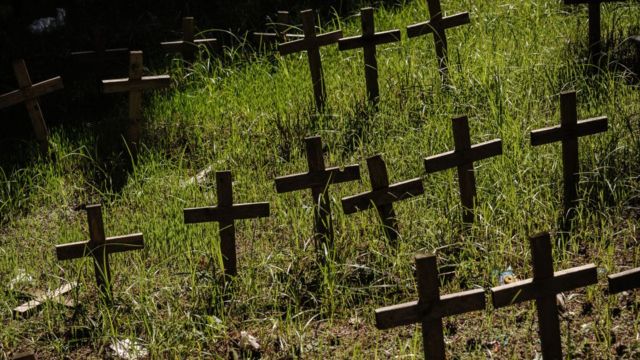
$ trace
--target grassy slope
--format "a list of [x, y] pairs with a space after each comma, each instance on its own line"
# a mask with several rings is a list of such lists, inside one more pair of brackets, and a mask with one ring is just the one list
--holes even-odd
[[[198, 63], [191, 72], [172, 67], [177, 90], [153, 100], [148, 112], [146, 147], [122, 190], [109, 192], [101, 180], [110, 172], [96, 159], [93, 133], [70, 137], [55, 128], [53, 140], [60, 156], [58, 163], [35, 163], [20, 172], [4, 175], [0, 192], [5, 223], [0, 232], [0, 281], [5, 285], [23, 269], [35, 278], [35, 283], [15, 286], [19, 289], [58, 287], [62, 279], [78, 281], [83, 285], [75, 295], [84, 307], [75, 313], [53, 306], [26, 320], [11, 320], [10, 309], [21, 300], [4, 285], [0, 293], [3, 324], [0, 334], [0, 352], [36, 347], [43, 356], [100, 357], [112, 339], [138, 338], [155, 357], [227, 357], [244, 329], [257, 337], [267, 358], [332, 356], [366, 358], [422, 353], [419, 326], [384, 332], [374, 330], [373, 309], [416, 298], [412, 266], [414, 253], [435, 251], [444, 273], [442, 293], [497, 285], [497, 272], [511, 266], [520, 279], [531, 275], [527, 233], [555, 229], [561, 209], [561, 146], [530, 147], [529, 130], [559, 123], [559, 91], [577, 89], [580, 118], [608, 114], [611, 131], [580, 141], [583, 173], [579, 217], [574, 233], [554, 253], [556, 270], [594, 261], [601, 269], [601, 284], [605, 274], [638, 265], [637, 225], [638, 94], [623, 71], [605, 71], [594, 76], [582, 59], [586, 36], [585, 9], [569, 12], [555, 1], [449, 1], [442, 4], [448, 13], [470, 10], [473, 24], [450, 31], [452, 88], [441, 88], [431, 38], [412, 39], [378, 49], [382, 102], [379, 113], [368, 117], [363, 109], [364, 81], [360, 52], [339, 53], [334, 47], [323, 51], [331, 116], [310, 118], [311, 96], [305, 56], [259, 57], [246, 62], [230, 50], [226, 57], [232, 64]], [[273, 177], [306, 170], [302, 138], [319, 134], [327, 146], [326, 162], [331, 165], [364, 164], [366, 157], [382, 152], [393, 182], [423, 176], [426, 195], [396, 205], [402, 238], [396, 251], [383, 240], [374, 212], [346, 216], [341, 213], [339, 198], [369, 189], [365, 168], [362, 181], [331, 188], [336, 230], [336, 260], [321, 268], [317, 263], [311, 238], [312, 217], [309, 193], [275, 194]], [[605, 297], [602, 284], [569, 295], [562, 323], [566, 353], [574, 357], [607, 357], [621, 350], [627, 357], [639, 354], [637, 295]], [[182, 208], [215, 204], [215, 185], [212, 180], [205, 186], [183, 185], [185, 180], [207, 166], [233, 170], [236, 202], [270, 201], [271, 218], [237, 222], [240, 275], [228, 289], [222, 289], [216, 225], [183, 225]], [[482, 358], [500, 342], [499, 358], [532, 358], [538, 346], [534, 305], [526, 304], [502, 310], [475, 313], [446, 320], [450, 352], [464, 358]], [[84, 202], [102, 202], [108, 236], [140, 231], [145, 234], [146, 250], [111, 256], [117, 306], [107, 309], [97, 298], [89, 261], [56, 262], [52, 245], [86, 239], [86, 219], [72, 208]], [[474, 143], [502, 137], [505, 155], [477, 163], [478, 221], [468, 234], [460, 234], [460, 211], [454, 170], [424, 177], [422, 158], [452, 149], [451, 116], [468, 114]], [[627, 3], [605, 6], [603, 33], [616, 39], [614, 53], [620, 57], [629, 47], [619, 41], [635, 24], [640, 8]], [[400, 9], [376, 12], [378, 29], [401, 28], [426, 18], [423, 2], [413, 2]], [[343, 19], [340, 25], [347, 35], [359, 32], [358, 19]]]

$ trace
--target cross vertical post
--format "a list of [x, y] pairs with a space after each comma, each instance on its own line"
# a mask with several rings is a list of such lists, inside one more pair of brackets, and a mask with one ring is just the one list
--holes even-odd
[[457, 167], [460, 193], [463, 210], [463, 223], [468, 224], [473, 223], [475, 218], [474, 209], [476, 194], [476, 184], [473, 163], [480, 160], [502, 154], [502, 140], [496, 139], [483, 143], [471, 146], [470, 139], [468, 119], [466, 116], [453, 118], [452, 123], [455, 147], [456, 150], [426, 158], [424, 164], [427, 173], [433, 173], [453, 167]]
[[598, 59], [602, 51], [601, 26], [601, 3], [618, 2], [623, 0], [564, 0], [564, 4], [567, 5], [588, 4], [588, 27], [589, 51], [592, 59]]
[[370, 103], [376, 105], [379, 99], [378, 66], [376, 56], [376, 46], [382, 44], [400, 41], [401, 34], [399, 30], [393, 30], [377, 33], [375, 32], [374, 11], [371, 7], [361, 9], [362, 36], [358, 36], [343, 38], [339, 40], [339, 48], [341, 51], [353, 49], [361, 47], [363, 49], [365, 69], [365, 76], [367, 91], [367, 95]]
[[372, 207], [376, 209], [383, 224], [384, 232], [388, 240], [394, 242], [397, 240], [399, 232], [396, 216], [393, 206], [394, 202], [403, 200], [423, 194], [424, 190], [421, 179], [414, 179], [391, 185], [389, 184], [389, 180], [386, 165], [380, 154], [367, 159], [367, 163], [372, 191], [363, 193], [356, 195], [343, 198], [342, 201], [343, 210], [345, 214], [349, 214], [368, 209]]
[[275, 179], [277, 193], [282, 193], [307, 189], [311, 190], [313, 199], [314, 219], [314, 237], [317, 249], [321, 249], [325, 251], [333, 247], [333, 229], [331, 217], [329, 190], [330, 185], [356, 180], [360, 179], [359, 165], [354, 165], [346, 166], [343, 170], [337, 167], [327, 168], [325, 167], [322, 149], [322, 142], [320, 136], [310, 137], [305, 139], [308, 172], [297, 174], [279, 177]]
[[280, 54], [285, 55], [302, 51], [306, 51], [310, 70], [316, 108], [318, 112], [323, 112], [325, 108], [326, 90], [324, 81], [320, 51], [320, 47], [337, 43], [342, 36], [342, 31], [340, 30], [318, 35], [315, 29], [315, 15], [313, 10], [305, 10], [300, 13], [303, 23], [304, 38], [281, 44], [278, 47]]
[[493, 305], [496, 309], [522, 302], [535, 300], [538, 318], [543, 359], [562, 360], [561, 337], [559, 323], [558, 307], [556, 299], [557, 294], [598, 283], [597, 269], [594, 263], [557, 272], [553, 272], [553, 261], [550, 236], [547, 232], [529, 238], [532, 255], [533, 269], [533, 278], [495, 287], [491, 289]]
[[181, 53], [184, 60], [193, 61], [199, 45], [208, 45], [217, 43], [217, 39], [213, 38], [199, 39], [195, 39], [194, 21], [194, 17], [183, 17], [182, 22], [182, 31], [183, 33], [182, 40], [165, 42], [160, 43], [166, 53]]
[[438, 276], [437, 261], [435, 255], [419, 255], [415, 257], [416, 265], [416, 278], [419, 296], [419, 300], [378, 309], [375, 311], [376, 327], [381, 330], [417, 323], [421, 323], [422, 327], [423, 343], [425, 358], [432, 359], [445, 359], [445, 350], [444, 335], [442, 319], [448, 317], [474, 311], [485, 310], [486, 304], [484, 289], [476, 289], [468, 291], [440, 296], [439, 291], [440, 282]]
[[218, 201], [218, 205], [213, 207], [190, 208], [184, 209], [184, 220], [185, 224], [192, 224], [210, 222], [219, 222], [220, 247], [223, 260], [224, 273], [227, 278], [237, 275], [236, 237], [235, 228], [235, 220], [265, 217], [270, 216], [270, 207], [268, 202], [259, 203], [233, 204], [232, 174], [230, 171], [220, 171], [216, 173], [216, 188]]

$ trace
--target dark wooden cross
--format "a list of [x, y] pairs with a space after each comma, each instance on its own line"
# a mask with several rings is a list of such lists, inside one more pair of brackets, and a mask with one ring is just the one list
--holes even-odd
[[576, 93], [572, 92], [563, 92], [560, 97], [561, 107], [561, 125], [532, 131], [531, 134], [531, 142], [532, 146], [537, 146], [562, 141], [562, 147], [563, 174], [564, 184], [564, 207], [565, 217], [569, 214], [570, 209], [574, 206], [577, 200], [577, 185], [579, 181], [579, 161], [578, 138], [581, 137], [607, 131], [608, 127], [608, 120], [606, 116], [579, 121], [577, 116]]
[[542, 233], [529, 239], [532, 253], [533, 271], [533, 278], [496, 287], [491, 289], [493, 305], [496, 309], [527, 301], [535, 300], [536, 304], [543, 359], [563, 359], [562, 354], [557, 298], [558, 294], [597, 283], [597, 268], [594, 264], [590, 264], [561, 271], [554, 273], [551, 240], [548, 233]]
[[588, 4], [589, 22], [589, 49], [592, 56], [599, 54], [601, 51], [601, 3], [615, 2], [619, 2], [624, 0], [564, 0], [564, 5]]
[[254, 33], [254, 38], [260, 45], [265, 44], [269, 45], [272, 44], [282, 43], [289, 39], [295, 39], [304, 38], [303, 34], [289, 34], [290, 28], [290, 19], [288, 11], [278, 11], [277, 16], [277, 22], [273, 25], [275, 25], [275, 32], [271, 33], [267, 33], [259, 32]]
[[326, 249], [322, 248], [327, 245], [331, 248], [333, 247], [333, 229], [331, 215], [329, 189], [330, 185], [356, 180], [360, 179], [359, 165], [353, 165], [347, 166], [342, 169], [338, 167], [326, 168], [324, 161], [322, 149], [322, 142], [320, 136], [305, 138], [308, 172], [275, 178], [276, 192], [281, 193], [310, 189], [312, 193], [314, 207], [314, 224], [316, 247], [324, 252]]
[[89, 256], [93, 257], [96, 280], [98, 287], [107, 300], [111, 300], [111, 274], [109, 262], [109, 254], [144, 249], [143, 233], [139, 233], [114, 237], [105, 237], [101, 205], [89, 205], [86, 207], [88, 218], [90, 240], [68, 244], [56, 245], [57, 260], [67, 260], [85, 257]]
[[48, 291], [44, 293], [36, 294], [33, 299], [13, 309], [12, 313], [14, 317], [25, 317], [34, 312], [46, 303], [50, 301], [56, 302], [68, 307], [74, 307], [75, 303], [71, 300], [64, 298], [65, 295], [77, 287], [77, 283], [68, 283], [52, 291]]
[[112, 61], [125, 60], [129, 52], [129, 48], [118, 48], [106, 49], [106, 42], [103, 29], [99, 27], [93, 28], [94, 44], [94, 50], [81, 51], [71, 52], [70, 56], [74, 63], [96, 66], [95, 67], [98, 74], [103, 74], [103, 73], [108, 62]]
[[230, 171], [216, 172], [216, 181], [218, 205], [213, 207], [193, 208], [184, 209], [184, 220], [185, 224], [192, 224], [208, 222], [218, 222], [221, 242], [220, 246], [223, 259], [224, 271], [227, 276], [233, 276], [237, 275], [236, 243], [234, 220], [267, 217], [270, 215], [270, 210], [269, 203], [265, 202], [261, 203], [233, 204], [232, 175]]
[[476, 184], [473, 163], [477, 161], [502, 154], [502, 142], [499, 138], [479, 144], [471, 146], [469, 130], [468, 118], [464, 116], [452, 119], [455, 150], [426, 158], [424, 162], [425, 168], [427, 173], [432, 173], [455, 167], [457, 167], [461, 200], [463, 208], [463, 222], [469, 224], [474, 222], [474, 203], [476, 196]]
[[170, 75], [146, 76], [142, 76], [143, 72], [143, 51], [130, 51], [129, 78], [102, 80], [103, 88], [103, 93], [108, 93], [129, 92], [129, 123], [126, 136], [134, 154], [136, 153], [141, 131], [140, 124], [142, 117], [142, 92], [146, 90], [170, 87]]
[[166, 53], [182, 53], [183, 59], [191, 61], [195, 58], [195, 54], [198, 49], [199, 45], [212, 45], [217, 43], [217, 39], [213, 38], [199, 39], [195, 39], [194, 30], [194, 17], [183, 17], [182, 27], [183, 29], [183, 35], [182, 40], [176, 41], [164, 42], [160, 43]]
[[350, 214], [372, 208], [376, 209], [383, 224], [385, 234], [390, 241], [397, 240], [399, 231], [395, 213], [393, 206], [394, 202], [403, 200], [423, 194], [424, 192], [423, 184], [421, 179], [414, 179], [390, 185], [386, 165], [380, 154], [367, 159], [367, 164], [369, 172], [369, 176], [372, 187], [372, 191], [348, 197], [342, 198], [342, 206], [345, 214]]
[[45, 155], [48, 151], [48, 130], [39, 103], [39, 97], [63, 88], [63, 82], [60, 76], [34, 84], [32, 83], [24, 60], [20, 59], [13, 62], [13, 66], [19, 89], [2, 95], [0, 95], [0, 109], [5, 108], [20, 103], [25, 103], [26, 108], [29, 116], [37, 139], [39, 143], [41, 152]]
[[362, 36], [358, 36], [343, 38], [339, 40], [339, 48], [341, 51], [359, 48], [363, 48], [365, 68], [365, 75], [368, 99], [373, 104], [377, 104], [379, 97], [378, 70], [376, 55], [376, 46], [383, 44], [400, 41], [401, 37], [400, 30], [393, 30], [375, 33], [374, 12], [373, 8], [369, 7], [361, 9]]
[[381, 330], [418, 323], [422, 325], [423, 344], [426, 359], [445, 359], [445, 347], [442, 318], [475, 311], [484, 310], [486, 306], [484, 289], [478, 289], [440, 296], [439, 289], [440, 282], [438, 277], [437, 260], [435, 255], [419, 255], [415, 257], [416, 265], [416, 278], [419, 296], [419, 300], [397, 305], [382, 308], [375, 310], [376, 327]]
[[608, 276], [609, 293], [613, 294], [629, 290], [640, 288], [640, 268], [637, 268], [614, 274]]
[[315, 15], [313, 10], [305, 10], [300, 13], [303, 23], [304, 38], [281, 44], [278, 47], [280, 54], [285, 55], [302, 51], [306, 51], [313, 85], [315, 103], [318, 112], [322, 112], [325, 106], [326, 92], [323, 74], [320, 52], [320, 47], [337, 43], [342, 36], [342, 31], [340, 30], [318, 35], [315, 28]]
[[407, 34], [409, 38], [420, 36], [431, 33], [435, 34], [434, 35], [436, 54], [438, 58], [440, 70], [443, 74], [447, 72], [447, 40], [445, 30], [470, 23], [469, 13], [465, 12], [450, 16], [444, 17], [441, 7], [440, 0], [426, 0], [430, 15], [430, 20], [423, 22], [407, 26]]

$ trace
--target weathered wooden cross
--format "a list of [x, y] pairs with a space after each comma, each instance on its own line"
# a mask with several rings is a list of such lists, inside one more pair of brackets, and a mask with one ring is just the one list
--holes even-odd
[[322, 142], [320, 136], [310, 137], [305, 139], [307, 160], [309, 172], [297, 174], [275, 178], [276, 189], [278, 193], [282, 193], [307, 189], [311, 189], [314, 206], [314, 236], [317, 248], [326, 251], [323, 247], [327, 245], [331, 249], [333, 246], [333, 229], [331, 215], [329, 189], [330, 185], [356, 180], [360, 179], [359, 165], [352, 165], [344, 167], [344, 170], [337, 167], [326, 168], [324, 161], [322, 149]]
[[109, 254], [144, 249], [143, 233], [139, 233], [114, 237], [105, 237], [101, 205], [86, 205], [88, 219], [90, 240], [68, 244], [56, 245], [56, 252], [58, 260], [69, 260], [89, 256], [93, 257], [96, 281], [101, 293], [109, 302], [112, 298], [111, 289], [111, 274], [109, 262]]
[[372, 191], [348, 197], [342, 198], [342, 206], [345, 214], [350, 214], [372, 208], [376, 209], [383, 224], [385, 234], [390, 241], [397, 240], [399, 231], [395, 213], [393, 206], [394, 202], [403, 200], [423, 194], [424, 192], [423, 184], [421, 179], [414, 179], [390, 185], [386, 165], [380, 154], [367, 159], [370, 180], [372, 187]]
[[185, 224], [192, 224], [208, 222], [219, 222], [219, 230], [221, 242], [220, 245], [223, 261], [224, 271], [227, 276], [233, 276], [237, 275], [236, 241], [234, 220], [267, 217], [270, 215], [270, 210], [269, 203], [265, 202], [259, 203], [233, 204], [232, 175], [230, 171], [216, 172], [216, 181], [218, 205], [213, 207], [193, 208], [184, 209], [184, 220]]
[[543, 359], [563, 359], [562, 352], [557, 299], [558, 294], [597, 283], [597, 269], [594, 263], [561, 271], [554, 273], [551, 240], [548, 233], [542, 233], [529, 239], [532, 253], [533, 271], [533, 278], [495, 287], [491, 289], [493, 305], [496, 309], [527, 301], [535, 300], [536, 304]]
[[137, 154], [137, 148], [140, 136], [141, 128], [140, 124], [142, 117], [142, 94], [143, 90], [165, 88], [170, 86], [170, 75], [146, 76], [142, 76], [143, 70], [143, 51], [130, 51], [129, 78], [102, 80], [103, 88], [103, 93], [108, 93], [129, 92], [129, 121], [126, 138], [130, 145], [133, 154]]
[[183, 17], [182, 21], [183, 35], [182, 40], [176, 41], [164, 42], [160, 43], [166, 53], [181, 53], [183, 58], [183, 59], [191, 61], [195, 58], [195, 54], [200, 45], [211, 45], [217, 43], [217, 39], [213, 38], [199, 39], [195, 39], [194, 30], [194, 17]]
[[280, 54], [285, 55], [302, 51], [306, 51], [310, 70], [314, 93], [314, 97], [317, 111], [321, 112], [325, 109], [326, 91], [323, 74], [320, 52], [320, 47], [337, 43], [342, 36], [342, 31], [339, 30], [319, 35], [316, 34], [315, 23], [315, 15], [313, 10], [305, 10], [300, 13], [303, 21], [303, 26], [304, 38], [281, 44], [278, 47]]
[[32, 83], [24, 60], [20, 59], [13, 62], [13, 66], [19, 89], [2, 95], [0, 95], [0, 109], [24, 102], [34, 130], [37, 139], [39, 143], [41, 152], [45, 155], [48, 151], [48, 130], [38, 101], [39, 97], [63, 88], [63, 82], [60, 76], [34, 84]]
[[400, 41], [401, 37], [400, 30], [392, 30], [376, 33], [374, 21], [374, 12], [373, 8], [369, 7], [361, 9], [362, 36], [358, 36], [343, 38], [339, 40], [339, 48], [341, 51], [359, 48], [363, 48], [365, 68], [365, 75], [368, 99], [373, 104], [377, 104], [379, 97], [378, 70], [376, 55], [376, 46], [383, 44]]
[[118, 48], [106, 49], [106, 41], [104, 36], [104, 32], [102, 28], [97, 27], [93, 29], [94, 41], [94, 50], [71, 52], [70, 57], [75, 63], [95, 66], [97, 74], [103, 74], [107, 63], [110, 61], [124, 60], [129, 53], [129, 48]]
[[474, 222], [474, 203], [476, 196], [476, 184], [473, 163], [477, 161], [502, 154], [502, 141], [498, 139], [491, 140], [483, 143], [471, 146], [469, 130], [468, 118], [464, 116], [452, 119], [455, 150], [426, 158], [424, 162], [425, 168], [427, 173], [432, 173], [451, 168], [457, 166], [461, 200], [463, 208], [463, 222], [469, 224]]
[[564, 0], [564, 5], [588, 4], [589, 20], [589, 49], [592, 56], [597, 55], [601, 52], [601, 3], [615, 2], [619, 2], [624, 0]]
[[68, 307], [74, 307], [75, 303], [71, 300], [64, 298], [65, 295], [77, 287], [77, 283], [68, 283], [52, 291], [48, 291], [44, 293], [35, 294], [31, 300], [13, 309], [12, 313], [14, 317], [24, 317], [34, 312], [46, 303], [50, 301], [56, 302]]
[[608, 128], [608, 118], [605, 116], [579, 121], [577, 115], [576, 92], [563, 92], [560, 98], [561, 105], [560, 109], [561, 117], [561, 125], [532, 131], [531, 134], [531, 142], [532, 146], [537, 146], [562, 141], [562, 147], [563, 174], [564, 184], [564, 216], [569, 215], [569, 211], [575, 204], [577, 200], [577, 185], [579, 181], [579, 162], [578, 139], [580, 137], [594, 134], [606, 131]]
[[608, 276], [609, 293], [613, 294], [629, 290], [640, 288], [640, 268], [637, 268], [614, 274]]
[[375, 310], [376, 327], [381, 330], [418, 323], [422, 324], [423, 345], [425, 358], [432, 359], [445, 359], [445, 345], [442, 318], [485, 309], [486, 303], [484, 289], [478, 289], [440, 296], [439, 289], [440, 282], [438, 277], [437, 260], [435, 255], [419, 255], [415, 257], [416, 265], [416, 278], [419, 296], [419, 300], [402, 304], [382, 308]]
[[272, 44], [276, 44], [284, 42], [288, 39], [297, 39], [304, 38], [304, 34], [293, 34], [289, 33], [291, 27], [290, 22], [289, 11], [277, 11], [277, 22], [273, 25], [275, 25], [275, 32], [271, 33], [259, 32], [255, 32], [254, 35], [255, 40], [261, 45], [264, 44], [268, 45]]
[[444, 17], [441, 7], [440, 0], [426, 0], [430, 15], [430, 20], [423, 22], [407, 26], [407, 36], [411, 38], [432, 33], [434, 34], [436, 54], [438, 58], [440, 71], [444, 74], [448, 71], [447, 62], [447, 40], [445, 30], [470, 23], [470, 18], [468, 12], [459, 13], [448, 17]]

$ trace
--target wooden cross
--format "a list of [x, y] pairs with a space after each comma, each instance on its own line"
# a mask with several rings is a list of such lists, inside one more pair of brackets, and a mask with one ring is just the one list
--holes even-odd
[[111, 273], [109, 263], [109, 254], [142, 249], [144, 248], [143, 234], [139, 233], [121, 236], [105, 238], [103, 219], [101, 209], [101, 205], [89, 205], [86, 207], [88, 218], [90, 240], [68, 244], [56, 245], [57, 260], [69, 260], [89, 256], [93, 257], [96, 280], [96, 282], [102, 294], [106, 296], [107, 300], [111, 300]]
[[378, 68], [376, 56], [376, 46], [383, 44], [400, 41], [401, 35], [399, 30], [393, 30], [376, 33], [374, 21], [374, 10], [370, 7], [361, 9], [362, 36], [349, 37], [340, 39], [338, 44], [341, 51], [359, 48], [363, 48], [365, 68], [365, 75], [368, 99], [373, 104], [377, 104], [379, 97], [378, 72]]
[[170, 75], [146, 76], [142, 76], [143, 70], [143, 51], [130, 51], [129, 78], [102, 80], [103, 88], [103, 93], [108, 93], [129, 92], [129, 123], [126, 136], [128, 141], [132, 147], [132, 152], [136, 154], [141, 131], [140, 126], [142, 115], [142, 94], [143, 90], [165, 88], [170, 86]]
[[45, 155], [48, 151], [48, 130], [39, 103], [39, 97], [64, 88], [62, 77], [57, 77], [33, 84], [31, 80], [24, 60], [20, 59], [13, 62], [13, 66], [19, 89], [2, 95], [0, 95], [0, 109], [5, 108], [20, 103], [25, 103], [26, 108], [29, 116], [37, 139], [39, 143], [41, 152]]
[[13, 309], [12, 313], [14, 317], [24, 317], [32, 313], [49, 301], [57, 302], [68, 307], [73, 307], [75, 306], [74, 302], [63, 298], [64, 295], [70, 292], [77, 287], [77, 283], [67, 283], [57, 289], [40, 294], [38, 294], [31, 300]]
[[608, 276], [609, 293], [613, 294], [629, 290], [640, 288], [640, 268], [636, 268]]
[[564, 5], [588, 4], [589, 22], [589, 49], [592, 56], [601, 53], [601, 3], [615, 2], [624, 1], [622, 0], [564, 0]]
[[223, 259], [223, 263], [225, 274], [229, 276], [233, 276], [237, 275], [236, 243], [234, 220], [267, 217], [270, 215], [270, 208], [267, 202], [259, 203], [233, 204], [232, 175], [230, 171], [223, 171], [221, 172], [216, 172], [216, 181], [218, 205], [213, 207], [193, 208], [184, 209], [184, 220], [185, 224], [191, 224], [209, 222], [219, 222], [219, 230], [221, 242], [220, 246]]
[[342, 36], [342, 31], [340, 30], [318, 35], [316, 34], [315, 25], [315, 16], [313, 10], [305, 10], [300, 13], [303, 21], [304, 38], [297, 40], [281, 44], [278, 47], [280, 54], [285, 55], [302, 51], [306, 51], [313, 85], [315, 103], [318, 112], [322, 112], [324, 108], [326, 96], [326, 92], [322, 68], [321, 58], [319, 48], [336, 43]]
[[260, 44], [275, 44], [284, 42], [288, 39], [297, 39], [304, 38], [304, 35], [300, 34], [289, 34], [290, 27], [288, 24], [290, 23], [289, 12], [287, 11], [278, 11], [277, 16], [277, 22], [275, 25], [275, 32], [271, 33], [256, 32], [254, 35], [255, 40]]
[[579, 162], [578, 139], [580, 137], [607, 131], [608, 127], [608, 118], [605, 116], [579, 121], [577, 119], [576, 92], [563, 92], [560, 97], [561, 107], [561, 125], [532, 131], [531, 134], [531, 142], [532, 146], [537, 146], [562, 141], [562, 147], [563, 172], [564, 186], [564, 207], [565, 217], [569, 214], [570, 209], [574, 206], [577, 200], [577, 185], [579, 181]]
[[423, 22], [407, 26], [407, 36], [411, 38], [427, 34], [433, 33], [435, 42], [436, 54], [438, 58], [440, 71], [443, 73], [447, 73], [447, 42], [445, 30], [470, 23], [470, 18], [468, 12], [461, 13], [447, 17], [444, 17], [441, 7], [440, 0], [426, 0], [430, 16], [430, 20]]
[[327, 250], [322, 248], [326, 245], [333, 248], [333, 229], [331, 215], [329, 189], [330, 185], [356, 180], [360, 179], [359, 165], [352, 165], [344, 167], [344, 170], [337, 167], [326, 168], [324, 161], [322, 149], [322, 142], [319, 136], [305, 138], [307, 162], [309, 168], [308, 172], [275, 178], [276, 189], [278, 193], [283, 193], [308, 189], [311, 189], [314, 206], [314, 224], [316, 247], [325, 251]]
[[183, 36], [181, 41], [162, 42], [161, 45], [166, 53], [181, 53], [184, 59], [189, 60], [193, 60], [199, 45], [211, 45], [217, 43], [217, 39], [213, 38], [199, 39], [195, 39], [194, 32], [194, 17], [183, 17], [183, 21], [182, 25], [183, 29]]
[[104, 32], [102, 28], [97, 27], [93, 29], [94, 39], [94, 50], [72, 52], [70, 55], [72, 59], [75, 63], [94, 65], [98, 73], [101, 74], [105, 71], [106, 64], [109, 61], [124, 60], [129, 53], [129, 49], [125, 48], [120, 48], [106, 49], [106, 41], [104, 36]]
[[342, 206], [345, 214], [350, 214], [372, 208], [376, 209], [383, 224], [385, 234], [390, 241], [397, 240], [399, 231], [395, 213], [393, 206], [394, 202], [403, 200], [423, 194], [424, 192], [423, 184], [421, 179], [414, 179], [391, 185], [389, 185], [389, 180], [386, 165], [380, 154], [367, 159], [370, 180], [372, 187], [372, 191], [348, 197], [342, 198]]
[[445, 359], [445, 348], [442, 318], [485, 309], [486, 303], [484, 289], [478, 289], [440, 296], [439, 291], [440, 282], [438, 277], [437, 260], [435, 255], [419, 255], [415, 257], [416, 265], [416, 276], [419, 300], [397, 305], [382, 308], [375, 310], [376, 327], [381, 330], [418, 323], [422, 324], [423, 346], [426, 359]]
[[563, 359], [562, 354], [557, 298], [558, 294], [597, 283], [597, 269], [594, 263], [561, 271], [554, 273], [551, 240], [548, 233], [543, 233], [529, 238], [532, 253], [533, 271], [533, 278], [496, 287], [491, 289], [493, 305], [496, 309], [527, 301], [535, 300], [536, 304], [543, 359]]
[[468, 118], [464, 116], [452, 119], [455, 150], [426, 158], [424, 162], [425, 168], [427, 173], [432, 173], [451, 168], [457, 166], [461, 200], [463, 208], [463, 222], [469, 224], [474, 221], [474, 214], [473, 209], [476, 196], [476, 185], [473, 162], [502, 154], [502, 142], [499, 138], [479, 144], [471, 146], [469, 130]]

